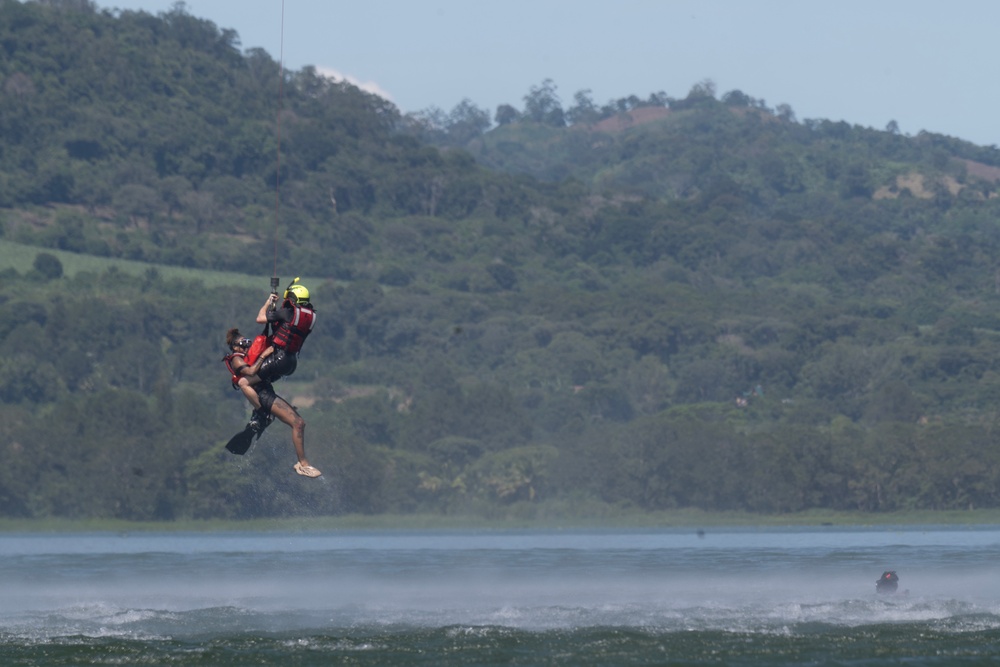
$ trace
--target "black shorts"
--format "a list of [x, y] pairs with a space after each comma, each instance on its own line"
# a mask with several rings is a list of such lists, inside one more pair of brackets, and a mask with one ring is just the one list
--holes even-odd
[[261, 410], [266, 414], [270, 414], [273, 404], [277, 397], [272, 385], [269, 382], [263, 381], [254, 386], [261, 405]]
[[282, 377], [286, 377], [292, 375], [296, 369], [297, 365], [297, 355], [287, 353], [281, 349], [276, 349], [274, 353], [265, 360], [259, 369], [258, 376], [262, 381], [270, 383], [275, 381]]

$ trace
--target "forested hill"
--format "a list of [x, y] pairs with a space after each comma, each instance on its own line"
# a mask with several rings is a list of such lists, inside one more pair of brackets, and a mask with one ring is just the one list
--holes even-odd
[[[1000, 506], [999, 435], [1000, 353], [1000, 151], [927, 132], [914, 137], [830, 120], [799, 120], [786, 104], [774, 109], [738, 90], [719, 94], [705, 81], [678, 98], [659, 93], [597, 105], [583, 92], [564, 106], [552, 81], [528, 90], [522, 109], [504, 104], [492, 114], [466, 101], [451, 111], [403, 115], [391, 103], [307, 69], [286, 72], [263, 50], [241, 51], [238, 35], [187, 13], [182, 4], [162, 15], [101, 10], [85, 0], [0, 1], [0, 250], [37, 247], [32, 268], [0, 272], [0, 336], [8, 353], [0, 364], [0, 513], [8, 516], [243, 517], [354, 511], [608, 516], [619, 510], [682, 507], [778, 512], [816, 508], [886, 510]], [[248, 414], [219, 362], [225, 329], [236, 324], [249, 332], [275, 265], [282, 277], [307, 276], [320, 316], [295, 376], [279, 389], [299, 405], [306, 420], [309, 457], [333, 482], [324, 486], [294, 476], [287, 428], [276, 424], [246, 459], [236, 460], [221, 447]], [[232, 288], [202, 277], [199, 268], [245, 273], [247, 288]], [[72, 272], [65, 252], [104, 258], [106, 270]], [[188, 280], [164, 279], [163, 265], [191, 268]]]

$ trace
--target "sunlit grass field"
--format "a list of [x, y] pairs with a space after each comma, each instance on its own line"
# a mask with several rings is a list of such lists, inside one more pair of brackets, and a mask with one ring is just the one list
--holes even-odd
[[228, 286], [243, 287], [260, 277], [239, 273], [188, 268], [142, 262], [138, 261], [92, 256], [53, 249], [36, 247], [4, 240], [0, 240], [0, 270], [12, 268], [22, 274], [32, 270], [35, 259], [39, 253], [48, 253], [58, 258], [63, 267], [64, 276], [71, 278], [82, 272], [100, 273], [112, 267], [128, 275], [142, 276], [153, 267], [163, 279], [179, 279], [199, 281], [209, 287]]
[[[27, 245], [0, 239], [0, 271], [12, 268], [22, 275], [32, 270], [38, 253], [47, 253], [58, 258], [63, 267], [63, 276], [73, 278], [82, 273], [100, 273], [113, 268], [129, 276], [142, 277], [151, 269], [155, 269], [163, 280], [178, 279], [203, 283], [206, 288], [221, 287], [257, 287], [262, 280], [266, 283], [268, 276], [233, 272], [191, 268], [123, 259], [101, 257]], [[303, 283], [318, 285], [329, 279], [303, 275], [301, 279]], [[282, 276], [280, 286], [284, 287], [294, 276]]]

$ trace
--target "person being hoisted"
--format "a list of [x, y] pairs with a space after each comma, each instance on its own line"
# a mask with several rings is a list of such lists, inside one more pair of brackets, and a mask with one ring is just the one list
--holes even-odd
[[241, 390], [254, 409], [248, 426], [256, 433], [258, 438], [273, 419], [268, 408], [262, 407], [263, 390], [270, 387], [270, 383], [262, 381], [258, 375], [261, 365], [274, 351], [269, 338], [265, 335], [266, 331], [252, 340], [242, 336], [236, 327], [227, 332], [226, 343], [231, 352], [223, 360], [232, 375], [232, 383], [234, 388]]

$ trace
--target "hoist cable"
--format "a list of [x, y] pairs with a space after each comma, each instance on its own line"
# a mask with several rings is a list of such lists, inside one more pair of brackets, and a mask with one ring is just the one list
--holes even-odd
[[275, 215], [273, 251], [272, 291], [276, 291], [278, 282], [277, 265], [280, 204], [281, 158], [281, 119], [283, 103], [284, 74], [283, 59], [284, 15], [284, 0], [282, 0], [281, 7], [279, 67], [279, 89], [277, 119], [277, 140], [275, 182]]

